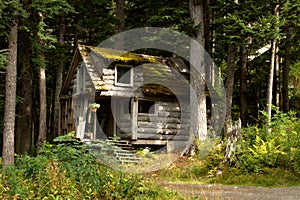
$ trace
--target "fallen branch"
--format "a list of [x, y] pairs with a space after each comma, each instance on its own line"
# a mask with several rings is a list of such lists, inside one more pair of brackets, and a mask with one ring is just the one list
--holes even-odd
[[10, 50], [8, 49], [2, 49], [1, 48], [0, 53], [8, 52]]

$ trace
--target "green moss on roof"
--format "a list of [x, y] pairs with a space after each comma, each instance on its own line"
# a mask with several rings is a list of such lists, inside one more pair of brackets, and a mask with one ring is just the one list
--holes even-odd
[[110, 59], [115, 60], [126, 62], [132, 61], [139, 62], [151, 62], [155, 63], [159, 61], [153, 56], [139, 54], [135, 54], [135, 53], [118, 50], [106, 48], [102, 48], [89, 46], [86, 46], [87, 49], [91, 51], [93, 51], [101, 56], [106, 59]]

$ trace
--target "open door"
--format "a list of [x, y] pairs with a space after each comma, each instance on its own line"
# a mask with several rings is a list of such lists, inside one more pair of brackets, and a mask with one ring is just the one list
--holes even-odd
[[[103, 100], [100, 100], [96, 102], [100, 104], [100, 108], [97, 111], [97, 117], [101, 128], [100, 130], [100, 134], [97, 134], [99, 139], [105, 139], [105, 138], [102, 138], [104, 135], [105, 133], [106, 138], [114, 137], [116, 134], [116, 123], [113, 116], [113, 112], [111, 99], [107, 99]], [[100, 138], [99, 137], [100, 135]]]

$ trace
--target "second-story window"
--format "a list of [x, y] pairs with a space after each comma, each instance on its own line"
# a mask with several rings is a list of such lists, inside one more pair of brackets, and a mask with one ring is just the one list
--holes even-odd
[[121, 65], [119, 64], [115, 66], [115, 85], [120, 86], [128, 86], [132, 87], [133, 85], [133, 70], [132, 66], [128, 65]]

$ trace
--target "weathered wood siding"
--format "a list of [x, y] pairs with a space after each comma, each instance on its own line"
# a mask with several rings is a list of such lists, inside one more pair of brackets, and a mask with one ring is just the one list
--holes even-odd
[[132, 68], [133, 72], [133, 85], [132, 87], [128, 86], [116, 86], [115, 83], [115, 69], [116, 68], [112, 67], [111, 68], [107, 68], [103, 69], [102, 80], [103, 78], [103, 84], [101, 85], [96, 89], [101, 91], [100, 95], [103, 96], [115, 96], [124, 97], [141, 96], [141, 90], [140, 88], [143, 84], [143, 75], [142, 68], [138, 67], [134, 67]]
[[[152, 114], [142, 113], [138, 113], [137, 139], [152, 140], [188, 140], [189, 132], [189, 114], [187, 105], [182, 105], [181, 104], [182, 108], [180, 108], [179, 103], [174, 101], [169, 101], [155, 100], [155, 112]], [[129, 114], [120, 114], [119, 121], [118, 125], [120, 130], [118, 135], [122, 138], [131, 138], [131, 118]]]
[[174, 139], [185, 140], [188, 136], [189, 131], [188, 130], [188, 113], [184, 111], [187, 106], [183, 106], [182, 110], [177, 102], [163, 101], [155, 101], [155, 114], [147, 114], [139, 113], [138, 118], [138, 138], [143, 139], [158, 139], [167, 140]]

